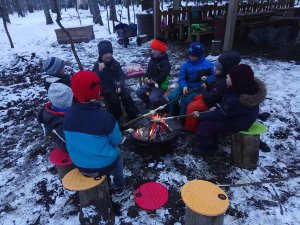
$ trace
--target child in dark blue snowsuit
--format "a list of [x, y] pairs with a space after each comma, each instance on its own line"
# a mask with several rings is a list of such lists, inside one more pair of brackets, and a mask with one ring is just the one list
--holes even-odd
[[223, 100], [208, 112], [202, 113], [195, 112], [195, 116], [199, 118], [200, 122], [196, 132], [199, 145], [193, 148], [193, 153], [205, 156], [212, 156], [217, 149], [217, 136], [220, 134], [230, 132], [236, 132], [248, 129], [256, 120], [259, 112], [259, 104], [266, 98], [266, 89], [263, 82], [254, 78], [254, 73], [252, 69], [249, 65], [241, 64], [232, 69], [227, 76], [226, 80], [228, 88], [228, 92], [224, 95]]

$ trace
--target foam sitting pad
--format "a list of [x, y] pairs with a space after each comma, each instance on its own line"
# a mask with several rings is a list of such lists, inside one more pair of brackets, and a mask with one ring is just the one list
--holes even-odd
[[259, 135], [265, 133], [267, 131], [267, 127], [262, 124], [258, 122], [254, 122], [249, 129], [244, 131], [240, 131], [241, 134], [254, 135]]
[[103, 176], [98, 179], [99, 178], [93, 178], [87, 177], [81, 174], [81, 172], [76, 168], [66, 174], [62, 180], [63, 185], [66, 189], [74, 191], [82, 191], [90, 189], [95, 187], [101, 184], [106, 178], [106, 176]]
[[69, 156], [68, 152], [67, 152], [63, 150], [59, 147], [56, 147], [49, 155], [49, 160], [55, 165], [61, 166], [65, 166], [73, 164], [72, 161]]
[[153, 182], [149, 182], [142, 185], [135, 191], [134, 196], [134, 200], [137, 205], [141, 208], [145, 210], [155, 210], [160, 208], [167, 202], [168, 198], [168, 191], [165, 186], [159, 183]]
[[123, 68], [125, 73], [128, 77], [134, 77], [136, 75], [140, 75], [145, 73], [145, 71], [141, 66], [140, 64], [130, 64], [128, 65]]
[[214, 216], [218, 216], [224, 214], [228, 208], [229, 202], [228, 198], [225, 192], [220, 188], [214, 184], [207, 181], [201, 180], [195, 180], [187, 182], [182, 188], [181, 195], [183, 201], [189, 209], [198, 214], [211, 217]]

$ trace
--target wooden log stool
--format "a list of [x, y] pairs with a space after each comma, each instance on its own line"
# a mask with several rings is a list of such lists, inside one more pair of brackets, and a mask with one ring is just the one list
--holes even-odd
[[232, 139], [231, 150], [232, 158], [234, 165], [238, 166], [239, 168], [252, 170], [257, 168], [257, 166], [259, 158], [259, 153], [260, 135], [266, 132], [267, 131], [267, 127], [266, 127], [262, 124], [256, 122], [252, 124], [252, 126], [246, 131], [240, 131], [242, 132], [232, 134]]
[[201, 180], [193, 180], [185, 184], [182, 188], [181, 195], [182, 199], [186, 206], [185, 223], [187, 225], [223, 225], [224, 221], [224, 215], [229, 205], [229, 201], [227, 196], [225, 192], [220, 188], [214, 184], [207, 181]]
[[78, 191], [79, 195], [80, 205], [80, 212], [79, 219], [81, 225], [93, 225], [104, 224], [111, 225], [115, 223], [115, 216], [113, 211], [106, 175], [98, 178], [94, 178], [83, 176], [78, 169], [75, 169], [66, 174], [62, 181], [64, 187], [69, 190], [74, 191]]
[[72, 161], [69, 156], [68, 152], [67, 152], [63, 150], [60, 147], [56, 147], [49, 155], [49, 159], [51, 163], [55, 165], [58, 172], [58, 175], [60, 179], [64, 179], [62, 178], [69, 172], [75, 168], [75, 167]]

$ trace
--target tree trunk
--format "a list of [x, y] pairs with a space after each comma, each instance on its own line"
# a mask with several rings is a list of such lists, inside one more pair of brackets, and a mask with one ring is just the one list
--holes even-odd
[[111, 34], [110, 27], [109, 14], [107, 3], [104, 4], [106, 4], [105, 7], [107, 15], [107, 19], [108, 27], [109, 34]]
[[[108, 186], [107, 179], [99, 185], [89, 190], [79, 191], [80, 207], [80, 212], [79, 217], [80, 223], [84, 225], [88, 224], [89, 225], [93, 225], [104, 224], [111, 225], [115, 224], [115, 218], [111, 202]], [[95, 213], [88, 213], [84, 213], [87, 209], [91, 210]]]
[[231, 152], [234, 165], [238, 166], [240, 168], [247, 169], [251, 170], [256, 169], [258, 163], [259, 157], [259, 151], [260, 135], [248, 135], [239, 133], [235, 133], [232, 135], [232, 139]]
[[180, 5], [180, 0], [173, 0], [173, 9], [178, 10], [181, 4]]
[[44, 12], [46, 19], [46, 23], [47, 25], [52, 24], [54, 23], [51, 16], [50, 12], [50, 8], [49, 1], [47, 0], [42, 0], [42, 4]]
[[185, 220], [185, 224], [188, 225], [223, 225], [224, 223], [224, 214], [218, 216], [212, 217], [204, 216], [196, 213], [191, 210], [187, 207], [186, 209]]
[[33, 3], [32, 0], [26, 0], [27, 8], [29, 12], [29, 13], [33, 13], [34, 11], [33, 7]]
[[14, 0], [14, 5], [16, 10], [18, 14], [18, 17], [25, 17], [25, 16], [22, 10], [21, 5], [19, 0]]
[[93, 16], [93, 21], [96, 25], [97, 24], [103, 25], [103, 23], [99, 8], [97, 1], [93, 0], [88, 0], [88, 4], [90, 9], [90, 11]]
[[61, 16], [60, 12], [58, 8], [58, 5], [57, 0], [53, 0], [54, 6], [54, 10], [56, 11], [57, 17], [56, 21], [60, 28], [63, 30], [70, 40], [71, 44], [71, 48], [76, 61], [80, 70], [83, 70], [83, 67], [79, 58], [77, 54], [77, 52], [75, 48], [74, 42], [70, 34], [64, 27], [61, 23], [60, 20], [61, 22]]
[[1, 0], [1, 2], [0, 2], [3, 12], [2, 14], [1, 12], [2, 16], [6, 17], [5, 18], [7, 23], [10, 23], [10, 20], [8, 11], [7, 2], [5, 0]]
[[110, 20], [112, 20], [113, 24], [113, 32], [115, 32], [115, 21], [118, 21], [116, 11], [116, 7], [115, 0], [110, 0]]
[[88, 1], [86, 0], [77, 0], [77, 8], [79, 9], [88, 10]]
[[130, 0], [125, 0], [125, 5], [127, 9], [128, 23], [128, 24], [131, 23], [130, 14]]
[[[14, 46], [10, 35], [7, 27], [6, 20], [5, 16], [3, 16], [2, 16], [3, 24], [7, 35], [12, 49], [13, 47], [14, 49]], [[3, 12], [2, 4], [0, 4], [0, 10], [1, 14], [4, 15], [4, 10]]]

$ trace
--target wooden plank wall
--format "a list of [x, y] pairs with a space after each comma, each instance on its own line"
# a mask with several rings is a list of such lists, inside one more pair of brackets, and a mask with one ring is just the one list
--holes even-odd
[[[201, 9], [203, 18], [212, 17], [225, 16], [227, 12], [228, 8], [228, 3], [224, 5], [219, 5], [216, 3], [212, 5], [204, 5], [196, 7], [184, 7], [177, 10], [169, 9], [164, 11], [160, 11], [158, 18], [160, 18], [159, 23], [164, 20], [166, 22], [165, 26], [170, 27], [175, 27], [178, 20], [187, 20], [189, 14], [192, 9]], [[268, 0], [266, 1], [262, 0], [256, 2], [239, 4], [238, 13], [240, 14], [244, 13], [257, 12], [268, 12], [276, 10], [281, 9], [289, 8], [294, 6], [295, 0]]]

